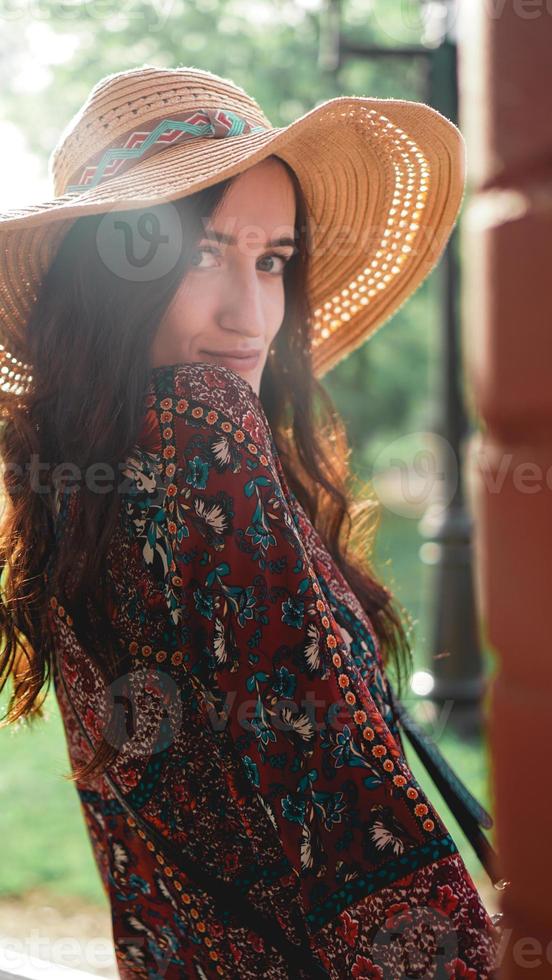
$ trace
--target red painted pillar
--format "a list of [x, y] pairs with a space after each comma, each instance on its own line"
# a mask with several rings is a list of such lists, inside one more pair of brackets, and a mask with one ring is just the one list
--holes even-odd
[[552, 292], [552, 4], [546, 0], [461, 0], [459, 27], [460, 124], [468, 145], [468, 191], [462, 232], [463, 282], [463, 337], [469, 396], [481, 422], [480, 434], [472, 440], [469, 452], [475, 522], [476, 579], [484, 638], [494, 648], [497, 666], [487, 703], [487, 710], [500, 871], [511, 883], [501, 895], [501, 908], [505, 914], [500, 977], [515, 980], [531, 975], [534, 980], [552, 977]]

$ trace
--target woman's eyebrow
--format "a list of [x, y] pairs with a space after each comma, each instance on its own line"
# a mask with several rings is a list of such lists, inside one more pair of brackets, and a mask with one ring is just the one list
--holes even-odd
[[[227, 234], [213, 230], [206, 230], [203, 237], [209, 240], [216, 241], [221, 244], [227, 244], [232, 245], [236, 244], [236, 238]], [[296, 244], [293, 238], [285, 236], [270, 241], [266, 243], [266, 247], [282, 246], [287, 245], [294, 247]]]

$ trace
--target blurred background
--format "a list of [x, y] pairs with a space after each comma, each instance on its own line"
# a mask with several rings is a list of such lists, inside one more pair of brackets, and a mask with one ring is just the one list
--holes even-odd
[[[457, 19], [453, 3], [394, 0], [121, 0], [51, 2], [47, 0], [0, 0], [0, 211], [52, 196], [46, 161], [63, 128], [102, 75], [146, 63], [170, 67], [194, 65], [234, 79], [258, 100], [274, 126], [285, 125], [325, 100], [343, 94], [428, 102], [458, 122], [456, 79]], [[387, 325], [325, 377], [325, 383], [346, 422], [352, 447], [354, 473], [379, 503], [379, 521], [372, 560], [377, 573], [393, 591], [409, 616], [415, 671], [404, 701], [484, 807], [494, 812], [488, 784], [488, 757], [479, 717], [494, 660], [475, 627], [469, 486], [461, 468], [465, 441], [477, 424], [462, 373], [460, 342], [462, 249], [455, 231], [444, 258]], [[47, 701], [47, 721], [0, 732], [0, 837], [10, 844], [0, 863], [0, 934], [27, 938], [49, 936], [50, 944], [37, 955], [104, 976], [117, 976], [110, 952], [110, 919], [74, 788], [61, 778], [69, 770], [63, 731], [53, 692]], [[416, 757], [409, 751], [409, 762], [449, 827], [490, 911], [495, 911], [495, 894], [474, 854]], [[76, 952], [54, 941], [74, 936], [82, 940]], [[471, 194], [469, 185], [460, 220]]]

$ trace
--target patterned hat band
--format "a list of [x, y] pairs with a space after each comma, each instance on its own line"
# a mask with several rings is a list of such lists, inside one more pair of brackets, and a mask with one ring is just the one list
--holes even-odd
[[100, 149], [74, 176], [76, 182], [67, 186], [66, 193], [82, 192], [96, 187], [112, 177], [121, 175], [133, 166], [137, 161], [141, 161], [170, 146], [197, 138], [213, 137], [217, 139], [268, 131], [267, 127], [253, 124], [233, 111], [222, 108], [197, 108], [174, 114], [169, 118], [156, 119], [147, 124], [151, 128], [130, 130], [109, 147]]

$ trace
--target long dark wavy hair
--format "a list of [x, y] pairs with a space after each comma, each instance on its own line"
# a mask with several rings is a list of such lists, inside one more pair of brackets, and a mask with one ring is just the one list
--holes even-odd
[[[14, 686], [1, 728], [23, 718], [43, 717], [42, 706], [50, 687], [55, 653], [47, 622], [46, 566], [57, 595], [67, 597], [71, 582], [72, 608], [84, 611], [91, 599], [100, 604], [106, 600], [103, 561], [118, 519], [120, 493], [92, 493], [82, 486], [72, 536], [56, 544], [53, 471], [61, 462], [75, 464], [81, 473], [98, 461], [116, 468], [132, 449], [140, 429], [150, 368], [150, 351], [155, 332], [184, 275], [197, 241], [232, 183], [232, 178], [170, 203], [180, 218], [184, 240], [176, 263], [167, 273], [149, 281], [134, 281], [113, 273], [116, 257], [105, 255], [110, 243], [97, 244], [103, 214], [81, 216], [70, 226], [42, 283], [28, 326], [28, 351], [33, 370], [32, 387], [0, 425], [0, 451], [4, 467], [4, 499], [0, 525], [0, 562], [3, 569], [0, 588], [0, 693], [11, 677]], [[307, 282], [310, 247], [307, 206], [297, 177], [287, 163], [280, 158], [295, 187], [297, 251], [284, 270], [285, 315], [263, 373], [260, 396], [290, 486], [373, 623], [386, 665], [393, 666], [399, 692], [410, 664], [410, 648], [402, 617], [406, 614], [371, 571], [370, 552], [380, 515], [373, 499], [357, 502], [349, 466], [350, 452], [344, 426], [326, 390], [313, 374], [308, 347], [310, 309]], [[65, 778], [80, 780], [102, 773], [118, 754], [112, 734], [101, 742], [89, 762]], [[33, 458], [48, 462], [47, 472], [40, 471], [40, 493], [25, 483], [16, 483], [6, 474], [30, 472]], [[101, 665], [107, 684], [114, 680], [125, 666], [115, 651]], [[121, 211], [110, 218], [128, 222], [130, 212]], [[99, 609], [100, 620], [107, 630], [109, 617]], [[95, 656], [92, 643], [85, 649]]]

